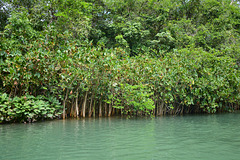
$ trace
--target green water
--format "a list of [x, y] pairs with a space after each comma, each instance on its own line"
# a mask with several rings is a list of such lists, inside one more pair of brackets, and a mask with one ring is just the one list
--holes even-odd
[[177, 116], [178, 117], [158, 117], [153, 119], [147, 118], [134, 118], [130, 119], [120, 118], [110, 118], [70, 120], [61, 120], [29, 124], [20, 124], [0, 125], [0, 160], [30, 160], [41, 159], [45, 160], [49, 159], [53, 160], [57, 159], [62, 160], [114, 160], [121, 160], [125, 159], [134, 160], [144, 159], [168, 160], [172, 159], [177, 160], [181, 159], [184, 160], [205, 159], [214, 160], [240, 160], [240, 114], [235, 114], [207, 115]]

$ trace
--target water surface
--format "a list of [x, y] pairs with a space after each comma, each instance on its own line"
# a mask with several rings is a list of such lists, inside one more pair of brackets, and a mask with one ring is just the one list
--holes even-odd
[[72, 120], [62, 120], [52, 121], [30, 124], [16, 124], [0, 125], [0, 160], [36, 160], [45, 159], [72, 160], [121, 160], [125, 159], [136, 160], [142, 159], [157, 160], [168, 160], [172, 159], [177, 160], [181, 159], [186, 160], [200, 159], [219, 160], [238, 160], [240, 157], [240, 114], [235, 113], [231, 114], [207, 115], [176, 116], [151, 118], [134, 118], [128, 119], [119, 117], [111, 118], [104, 118]]

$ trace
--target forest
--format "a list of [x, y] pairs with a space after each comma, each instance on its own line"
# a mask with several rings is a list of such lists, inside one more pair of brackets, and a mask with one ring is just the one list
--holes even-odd
[[239, 109], [240, 93], [240, 6], [238, 1], [228, 0], [74, 0], [0, 0], [0, 123], [19, 122], [33, 122], [48, 119], [74, 117], [95, 117], [120, 115], [125, 116], [148, 116], [177, 115], [199, 113], [213, 113], [232, 112]]

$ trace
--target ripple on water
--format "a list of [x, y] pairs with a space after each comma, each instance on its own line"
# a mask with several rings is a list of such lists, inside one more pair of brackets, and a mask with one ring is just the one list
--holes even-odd
[[160, 117], [152, 119], [144, 118], [135, 118], [129, 119], [119, 118], [104, 118], [72, 120], [62, 120], [30, 124], [22, 124], [0, 125], [0, 159], [22, 159], [26, 160], [43, 159], [69, 159], [73, 160], [82, 159], [100, 159], [114, 159], [118, 160], [127, 159], [169, 159], [209, 159], [213, 160], [230, 159], [238, 159], [240, 155], [239, 151], [240, 145], [240, 114], [223, 114], [221, 115], [200, 115], [172, 117]]

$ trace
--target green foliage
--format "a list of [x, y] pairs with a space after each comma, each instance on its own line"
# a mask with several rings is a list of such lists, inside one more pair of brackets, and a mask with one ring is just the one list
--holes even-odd
[[173, 101], [177, 101], [181, 104], [188, 106], [194, 105], [199, 107], [208, 112], [216, 112], [218, 107], [220, 108], [229, 103], [238, 103], [237, 100], [239, 97], [238, 91], [234, 89], [239, 87], [238, 83], [239, 72], [236, 67], [234, 60], [228, 57], [217, 57], [217, 52], [208, 53], [199, 49], [184, 49], [175, 52], [174, 55], [171, 55], [169, 72], [164, 79], [171, 87], [169, 93], [169, 97], [166, 97], [169, 103], [176, 103]]
[[3, 48], [7, 50], [11, 50], [15, 48], [18, 48], [25, 53], [27, 45], [33, 40], [36, 38], [37, 34], [37, 33], [32, 27], [32, 25], [28, 17], [27, 11], [24, 9], [20, 9], [19, 11], [15, 11], [11, 13], [11, 16], [8, 21], [9, 21], [9, 24], [5, 26], [5, 29], [3, 33], [2, 44]]
[[135, 85], [124, 84], [126, 85], [121, 84], [122, 94], [122, 96], [123, 100], [126, 105], [133, 106], [134, 111], [144, 111], [146, 110], [148, 114], [148, 110], [152, 110], [155, 108], [154, 103], [154, 102], [151, 98], [151, 97], [153, 94], [149, 88], [145, 85], [141, 84]]
[[55, 15], [57, 19], [56, 23], [57, 29], [58, 27], [58, 32], [69, 32], [71, 37], [73, 38], [80, 39], [84, 39], [89, 36], [88, 35], [91, 28], [91, 24], [90, 26], [91, 20], [90, 22], [91, 18], [92, 7], [91, 3], [89, 3], [79, 0], [74, 1], [68, 0], [66, 0], [59, 4], [58, 9], [59, 9], [57, 13], [53, 15]]
[[[76, 110], [75, 103], [79, 104], [86, 97], [87, 110], [92, 110], [92, 101], [97, 105], [108, 103], [110, 112], [112, 108], [130, 113], [140, 111], [147, 113], [156, 111], [160, 107], [165, 113], [178, 112], [186, 113], [193, 112], [203, 112], [214, 113], [220, 111], [228, 110], [229, 106], [239, 106], [239, 83], [240, 47], [239, 22], [240, 12], [239, 7], [235, 3], [231, 5], [229, 0], [207, 0], [203, 1], [197, 0], [186, 1], [128, 0], [121, 1], [99, 0], [74, 1], [66, 0], [57, 1], [53, 0], [21, 1], [6, 1], [13, 9], [3, 13], [4, 18], [1, 22], [3, 31], [0, 38], [0, 91], [8, 94], [9, 99], [1, 104], [11, 103], [10, 109], [14, 109], [13, 100], [22, 108], [26, 102], [18, 100], [27, 95], [34, 95], [34, 102], [40, 106], [45, 102], [47, 107], [52, 104], [51, 100], [39, 98], [39, 96], [54, 97], [62, 103], [70, 115]], [[39, 112], [41, 116], [33, 115], [34, 110], [28, 111], [25, 107], [23, 112], [29, 112], [25, 118], [4, 117], [4, 121], [26, 121], [26, 117], [33, 119], [44, 118], [43, 113]], [[27, 104], [34, 106], [32, 99]], [[5, 105], [4, 113], [8, 111]], [[60, 104], [52, 105], [56, 108]], [[101, 112], [98, 108], [95, 112]]]
[[0, 122], [32, 122], [45, 119], [51, 119], [56, 118], [60, 115], [62, 114], [61, 111], [62, 107], [57, 99], [52, 97], [51, 98], [47, 98], [43, 96], [40, 96], [36, 97], [28, 95], [20, 97], [9, 98], [9, 96], [5, 93], [0, 95]]

